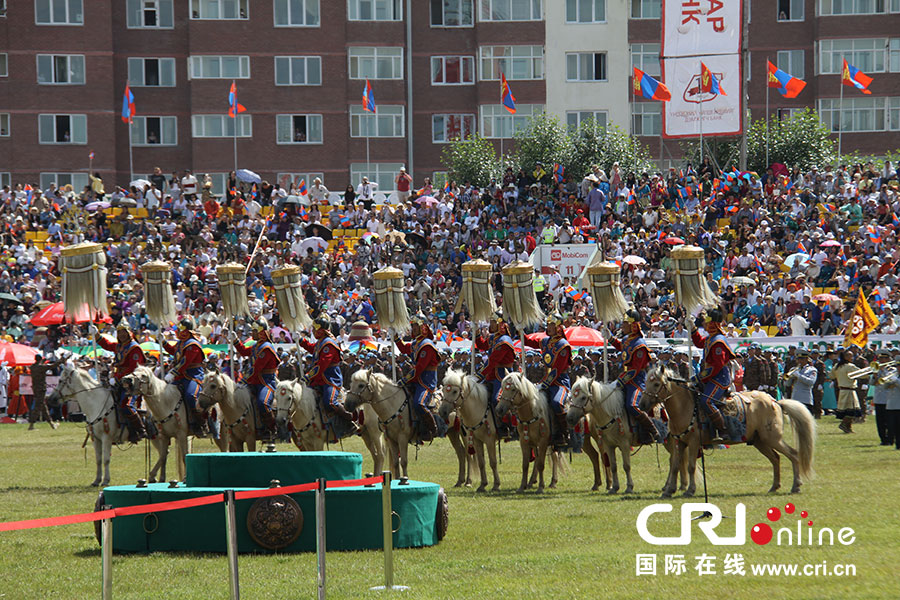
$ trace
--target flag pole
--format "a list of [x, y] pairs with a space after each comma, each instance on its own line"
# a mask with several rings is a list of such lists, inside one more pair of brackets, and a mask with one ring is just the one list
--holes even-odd
[[840, 165], [842, 158], [842, 144], [843, 116], [843, 90], [844, 86], [843, 77], [843, 69], [840, 78], [840, 94], [838, 124], [839, 140], [838, 157], [838, 161]]
[[129, 167], [130, 171], [129, 188], [130, 186], [130, 182], [134, 180], [133, 158], [132, 139], [132, 132], [133, 122], [131, 117], [129, 117], [128, 126], [128, 133], [129, 155]]
[[700, 151], [700, 163], [697, 168], [698, 176], [703, 164], [703, 132], [702, 123], [703, 119], [702, 110], [703, 97], [702, 64], [701, 62], [700, 74], [698, 86], [699, 106], [699, 129]]
[[233, 144], [234, 166], [235, 177], [237, 177], [238, 163], [237, 144], [238, 134], [237, 136], [238, 120], [239, 115], [236, 105], [234, 111], [235, 114], [233, 118], [234, 123], [233, 132], [234, 133], [233, 140]]
[[765, 111], [766, 125], [766, 170], [770, 166], [769, 157], [770, 116], [769, 107], [769, 89], [770, 91], [769, 80], [770, 74], [768, 70], [768, 63], [767, 65], [766, 90], [766, 107]]

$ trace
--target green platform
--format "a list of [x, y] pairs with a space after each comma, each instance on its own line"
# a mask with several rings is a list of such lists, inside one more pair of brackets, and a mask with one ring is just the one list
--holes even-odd
[[[323, 476], [329, 480], [360, 478], [362, 456], [354, 453], [320, 452], [316, 453], [258, 453], [200, 454], [187, 456], [187, 483], [174, 488], [162, 483], [139, 488], [135, 486], [113, 486], [103, 490], [103, 502], [115, 508], [185, 499], [219, 493], [226, 489], [236, 490], [266, 488], [272, 479], [279, 479], [283, 485], [305, 484]], [[225, 504], [210, 505], [143, 515], [117, 517], [114, 521], [113, 547], [116, 552], [195, 551], [202, 552], [225, 552]], [[326, 523], [327, 551], [382, 549], [382, 485], [378, 484], [371, 487], [347, 487], [326, 489]], [[405, 486], [394, 480], [391, 487], [393, 509], [400, 517], [394, 517], [394, 546], [399, 548], [429, 546], [439, 542], [437, 519], [440, 486], [434, 483], [411, 481]], [[303, 526], [299, 536], [293, 543], [277, 552], [303, 552], [316, 550], [315, 491], [291, 494], [303, 513]], [[252, 540], [246, 525], [248, 514], [256, 499], [236, 501], [238, 552], [271, 552]]]

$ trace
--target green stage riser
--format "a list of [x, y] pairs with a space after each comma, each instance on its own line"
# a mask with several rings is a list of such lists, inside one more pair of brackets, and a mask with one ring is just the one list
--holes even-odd
[[270, 481], [277, 478], [283, 486], [313, 482], [320, 477], [329, 480], [361, 479], [362, 457], [359, 453], [323, 451], [319, 452], [238, 453], [210, 453], [188, 454], [186, 458], [186, 484], [188, 488], [203, 487], [251, 488], [269, 487]]

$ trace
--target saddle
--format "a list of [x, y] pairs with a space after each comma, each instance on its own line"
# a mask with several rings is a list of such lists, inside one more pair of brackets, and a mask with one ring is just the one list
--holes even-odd
[[414, 439], [410, 439], [410, 443], [418, 445], [427, 441], [433, 441], [434, 438], [442, 438], [446, 436], [450, 426], [441, 418], [435, 408], [432, 395], [432, 403], [424, 407], [431, 415], [435, 423], [436, 429], [432, 436], [423, 418], [419, 416], [414, 408], [413, 397], [410, 389], [405, 386], [407, 410], [406, 411], [411, 425], [416, 435]]
[[[650, 431], [643, 427], [632, 419], [631, 415], [625, 410], [628, 427], [633, 441], [632, 445], [650, 445], [656, 443], [656, 440]], [[667, 422], [663, 419], [651, 416], [651, 420], [664, 439], [668, 438], [669, 432]]]
[[[746, 410], [749, 402], [742, 397], [740, 393], [732, 391], [721, 400], [713, 401], [723, 416], [728, 440], [735, 443], [747, 442], [746, 435]], [[706, 435], [710, 435], [712, 425], [709, 418], [699, 404], [701, 400], [699, 393], [695, 393], [695, 400], [698, 412], [701, 431], [705, 431]]]

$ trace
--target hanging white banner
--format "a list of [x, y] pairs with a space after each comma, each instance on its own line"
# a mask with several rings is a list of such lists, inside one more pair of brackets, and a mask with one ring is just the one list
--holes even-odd
[[[663, 120], [664, 138], [698, 137], [700, 133], [700, 110], [702, 97], [703, 124], [702, 129], [703, 136], [739, 135], [743, 131], [740, 111], [742, 88], [742, 75], [740, 55], [732, 55], [685, 58], [672, 58], [664, 60], [662, 76], [672, 95], [671, 101], [664, 102]], [[718, 80], [721, 89], [725, 94], [700, 93], [700, 65], [701, 59]]]
[[741, 42], [742, 10], [742, 0], [663, 0], [663, 36], [661, 53], [663, 57], [677, 57], [739, 53]]

